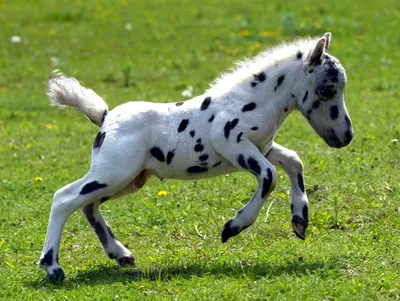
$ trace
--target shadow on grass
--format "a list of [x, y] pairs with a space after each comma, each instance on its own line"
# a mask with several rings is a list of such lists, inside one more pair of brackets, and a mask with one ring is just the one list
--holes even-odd
[[206, 263], [180, 264], [174, 265], [158, 266], [148, 269], [142, 269], [130, 267], [122, 268], [117, 266], [113, 267], [105, 266], [83, 271], [79, 271], [75, 277], [67, 278], [65, 283], [57, 283], [53, 284], [46, 280], [29, 282], [24, 285], [37, 288], [42, 287], [54, 288], [73, 289], [80, 285], [103, 285], [115, 283], [128, 283], [140, 281], [161, 281], [168, 282], [175, 278], [186, 279], [192, 278], [193, 276], [202, 277], [209, 275], [220, 277], [229, 277], [237, 279], [242, 277], [252, 279], [265, 278], [273, 278], [282, 275], [291, 274], [295, 275], [324, 274], [328, 271], [339, 268], [337, 261], [331, 257], [330, 261], [306, 263], [299, 260], [282, 264], [274, 264], [262, 263], [254, 265], [248, 265], [238, 262], [232, 263], [212, 264]]

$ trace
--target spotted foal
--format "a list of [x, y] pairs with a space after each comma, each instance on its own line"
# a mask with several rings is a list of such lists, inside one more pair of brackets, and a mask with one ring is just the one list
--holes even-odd
[[97, 235], [107, 255], [121, 265], [134, 263], [134, 255], [119, 242], [99, 211], [99, 207], [104, 201], [135, 192], [141, 188], [149, 177], [181, 179], [195, 179], [206, 178], [243, 170], [251, 172], [256, 178], [258, 183], [257, 189], [247, 204], [236, 213], [225, 225], [222, 231], [222, 243], [226, 241], [254, 223], [267, 197], [275, 187], [276, 179], [275, 165], [283, 168], [289, 177], [291, 185], [291, 199], [292, 225], [294, 232], [299, 238], [304, 239], [308, 221], [308, 202], [304, 183], [302, 162], [296, 153], [274, 142], [275, 136], [288, 115], [294, 110], [299, 110], [317, 133], [332, 147], [339, 148], [349, 144], [353, 136], [352, 125], [344, 103], [345, 71], [337, 59], [328, 53], [331, 34], [326, 32], [321, 38], [300, 40], [265, 51], [253, 59], [245, 60], [229, 73], [222, 75], [204, 94], [184, 102], [162, 104], [139, 101], [125, 103], [109, 111], [106, 102], [93, 91], [80, 85], [76, 79], [55, 73], [50, 76], [47, 93], [54, 105], [74, 107], [86, 114], [88, 118], [100, 128], [93, 145], [91, 168], [84, 177], [59, 189], [55, 194], [51, 209], [46, 239], [39, 263], [47, 272], [50, 279], [64, 279], [65, 275], [58, 261], [58, 256], [62, 229], [68, 217], [75, 211], [80, 208]]

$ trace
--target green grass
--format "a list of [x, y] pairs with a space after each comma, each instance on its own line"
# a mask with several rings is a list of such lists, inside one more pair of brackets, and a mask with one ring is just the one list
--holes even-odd
[[[301, 1], [168, 1], [74, 1], [0, 1], [0, 293], [0, 299], [15, 300], [107, 299], [250, 300], [387, 300], [400, 298], [400, 165], [399, 144], [391, 144], [392, 139], [400, 139], [400, 50], [400, 1]], [[310, 225], [306, 242], [296, 239], [290, 227], [289, 182], [281, 170], [278, 175], [278, 185], [253, 226], [225, 244], [220, 244], [220, 232], [224, 224], [249, 198], [256, 185], [255, 179], [245, 173], [194, 182], [152, 180], [138, 193], [103, 205], [103, 213], [118, 238], [129, 247], [137, 259], [137, 267], [120, 268], [107, 258], [91, 229], [80, 213], [73, 214], [66, 224], [61, 245], [60, 261], [67, 275], [65, 283], [56, 285], [48, 282], [43, 271], [36, 268], [44, 239], [53, 194], [59, 188], [85, 174], [90, 164], [91, 145], [98, 129], [82, 115], [72, 110], [60, 111], [50, 107], [43, 91], [51, 69], [60, 68], [106, 98], [111, 108], [128, 100], [142, 99], [157, 102], [182, 101], [181, 91], [191, 84], [195, 94], [200, 94], [217, 75], [231, 66], [233, 61], [255, 54], [262, 49], [297, 36], [320, 35], [326, 31], [333, 32], [331, 53], [339, 58], [347, 71], [346, 103], [354, 124], [355, 138], [349, 147], [338, 150], [329, 148], [312, 130], [300, 113], [290, 116], [277, 138], [278, 142], [297, 151], [305, 164], [305, 180], [310, 202]], [[22, 43], [12, 44], [9, 40], [14, 35], [22, 36]], [[59, 65], [52, 66], [51, 57], [59, 59]], [[267, 206], [274, 200], [266, 222]], [[166, 197], [156, 195], [161, 190], [167, 191]], [[206, 238], [200, 238], [196, 233], [195, 226]], [[133, 26], [130, 31], [124, 28], [128, 22]]]

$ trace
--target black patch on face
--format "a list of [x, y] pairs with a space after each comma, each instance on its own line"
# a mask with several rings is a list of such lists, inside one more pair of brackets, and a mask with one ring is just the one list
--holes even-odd
[[108, 196], [101, 198], [101, 203], [103, 203], [109, 200], [111, 198]]
[[294, 203], [290, 204], [291, 213], [293, 214], [294, 208], [294, 204], [292, 204]]
[[202, 111], [207, 109], [210, 104], [211, 100], [211, 97], [206, 97], [202, 103], [200, 109], [201, 111], [202, 109]]
[[317, 100], [313, 102], [315, 103], [312, 104], [312, 108], [315, 109], [317, 109], [319, 107], [320, 103], [320, 102], [321, 101]]
[[194, 150], [195, 152], [199, 152], [203, 151], [204, 147], [204, 145], [200, 144], [196, 144]]
[[107, 226], [107, 230], [111, 238], [112, 237], [114, 239], [115, 239], [115, 235], [114, 234], [110, 228], [111, 227]]
[[302, 59], [303, 53], [299, 50], [296, 55], [296, 57], [298, 60]]
[[298, 173], [298, 185], [302, 192], [304, 193], [305, 189], [304, 191], [304, 184], [303, 177], [301, 173]]
[[231, 121], [229, 121], [225, 124], [224, 129], [224, 135], [226, 139], [228, 139], [230, 134], [230, 131], [235, 128], [238, 123], [239, 119], [237, 118], [236, 118]]
[[208, 154], [204, 154], [200, 156], [199, 155], [199, 160], [202, 161], [206, 161], [209, 157], [209, 155]]
[[291, 96], [294, 100], [295, 96], [294, 93], [293, 95], [292, 93]]
[[306, 203], [303, 207], [302, 214], [303, 212], [303, 220], [304, 218], [307, 222], [308, 220], [308, 206]]
[[307, 90], [302, 100], [302, 104], [303, 103], [307, 100], [308, 96], [308, 92]]
[[212, 167], [214, 167], [214, 168], [222, 164], [222, 163], [223, 162], [219, 161], [215, 163], [215, 165], [214, 163]]
[[335, 106], [331, 106], [330, 109], [330, 116], [332, 120], [336, 120], [337, 119], [339, 115], [339, 111], [338, 106], [334, 105]]
[[45, 266], [51, 266], [53, 263], [53, 248], [50, 248], [46, 253], [42, 259], [40, 261], [40, 265]]
[[257, 86], [257, 83], [255, 82], [251, 82], [251, 87], [253, 87], [253, 88]]
[[107, 254], [110, 259], [116, 259], [117, 257], [117, 255], [111, 252]]
[[180, 124], [178, 128], [178, 132], [180, 132], [184, 131], [189, 123], [189, 119], [183, 119]]
[[108, 111], [109, 110], [105, 109], [102, 116], [101, 121], [101, 126], [103, 124], [106, 117], [108, 113]]
[[279, 76], [277, 80], [277, 84], [274, 89], [274, 91], [276, 91], [278, 87], [282, 84], [285, 78], [285, 75], [280, 75], [282, 76]]
[[284, 110], [284, 112], [287, 112], [288, 111], [288, 107], [285, 107]]
[[249, 157], [247, 161], [248, 167], [250, 171], [257, 175], [259, 175], [261, 174], [261, 170], [260, 166], [256, 160], [254, 158], [250, 157]]
[[157, 160], [161, 162], [165, 162], [165, 157], [162, 151], [159, 147], [154, 147], [150, 149], [150, 151], [151, 155], [157, 159]]
[[238, 144], [241, 140], [241, 138], [243, 134], [243, 132], [240, 132], [237, 137], [237, 142]]
[[193, 137], [195, 136], [195, 131], [193, 130], [191, 131], [190, 132], [190, 136]]
[[248, 167], [245, 160], [243, 155], [241, 154], [240, 154], [237, 159], [238, 164], [243, 168], [246, 169], [248, 169]]
[[313, 73], [314, 71], [315, 70], [311, 69], [310, 68], [309, 73]]
[[209, 118], [208, 122], [212, 123], [211, 122], [213, 121], [215, 116], [213, 115]]
[[338, 70], [335, 66], [335, 64], [332, 60], [328, 59], [325, 63], [326, 67], [326, 72], [325, 70], [326, 75], [329, 79], [331, 81], [335, 83], [337, 83], [339, 82], [338, 75], [339, 74]]
[[183, 102], [179, 102], [175, 103], [176, 106], [180, 106], [183, 105]]
[[254, 131], [258, 130], [258, 128], [259, 127], [255, 126], [250, 129]]
[[255, 79], [259, 81], [260, 82], [262, 82], [266, 80], [266, 74], [263, 72], [258, 73], [260, 74], [254, 75]]
[[104, 188], [108, 186], [107, 184], [101, 184], [96, 181], [94, 181], [89, 183], [88, 183], [85, 185], [84, 186], [80, 192], [80, 195], [84, 195], [90, 193], [99, 189], [100, 189]]
[[170, 151], [167, 153], [167, 155], [166, 162], [168, 166], [170, 164], [174, 156], [174, 152]]
[[254, 102], [250, 102], [252, 103], [249, 103], [243, 106], [242, 111], [242, 112], [251, 111], [255, 109], [256, 108], [256, 104]]
[[102, 132], [99, 132], [96, 137], [93, 144], [93, 149], [98, 148], [100, 148], [103, 143], [104, 140], [106, 135], [106, 132], [100, 133]]
[[199, 166], [192, 166], [188, 168], [187, 167], [187, 172], [190, 173], [203, 173], [208, 171], [209, 170], [205, 167]]

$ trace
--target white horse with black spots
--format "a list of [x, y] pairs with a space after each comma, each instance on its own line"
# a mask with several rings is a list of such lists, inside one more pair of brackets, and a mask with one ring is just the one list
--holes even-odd
[[331, 34], [327, 33], [318, 39], [303, 39], [268, 50], [253, 58], [242, 62], [230, 72], [221, 76], [204, 94], [184, 102], [162, 104], [139, 101], [125, 103], [109, 111], [106, 102], [93, 91], [80, 85], [77, 79], [54, 73], [50, 76], [47, 93], [54, 105], [74, 107], [86, 114], [88, 118], [100, 128], [93, 145], [91, 166], [89, 172], [82, 178], [59, 189], [55, 194], [51, 209], [46, 239], [39, 263], [47, 272], [50, 279], [64, 279], [65, 275], [58, 261], [59, 246], [63, 227], [68, 217], [75, 211], [80, 208], [97, 235], [107, 255], [121, 265], [134, 263], [134, 255], [118, 241], [98, 209], [104, 201], [138, 191], [150, 176], [177, 179], [195, 179], [206, 178], [243, 170], [249, 171], [257, 177], [258, 188], [247, 204], [236, 213], [225, 225], [222, 231], [222, 243], [254, 223], [267, 197], [276, 186], [276, 166], [280, 166], [288, 174], [291, 185], [291, 199], [292, 225], [294, 232], [299, 238], [304, 239], [308, 221], [308, 202], [303, 179], [303, 163], [295, 152], [274, 142], [275, 136], [288, 115], [294, 110], [300, 110], [317, 133], [332, 147], [339, 148], [348, 145], [353, 137], [352, 125], [344, 103], [345, 71], [337, 59], [328, 53]]

